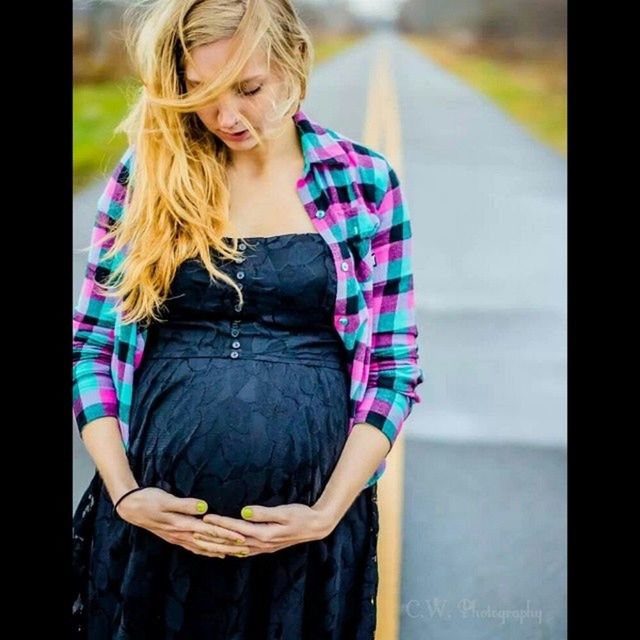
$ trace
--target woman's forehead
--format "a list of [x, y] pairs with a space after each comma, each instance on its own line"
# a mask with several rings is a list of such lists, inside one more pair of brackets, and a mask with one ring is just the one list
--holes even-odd
[[[201, 45], [190, 52], [193, 59], [193, 64], [188, 60], [185, 65], [185, 78], [193, 82], [209, 81], [221, 73], [227, 63], [230, 52], [230, 45], [227, 39], [206, 45]], [[249, 79], [255, 76], [262, 76], [269, 72], [266, 63], [266, 57], [262, 51], [255, 51], [241, 72], [241, 79]]]

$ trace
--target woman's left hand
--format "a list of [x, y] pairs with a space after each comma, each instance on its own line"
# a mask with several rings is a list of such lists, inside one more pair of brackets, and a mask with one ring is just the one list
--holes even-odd
[[[332, 531], [336, 523], [326, 513], [303, 504], [294, 503], [272, 507], [257, 505], [249, 505], [243, 508], [239, 519], [215, 514], [207, 514], [202, 517], [205, 522], [230, 529], [245, 536], [246, 541], [242, 546], [250, 548], [250, 552], [242, 557], [248, 557], [262, 553], [270, 553], [296, 544], [323, 539]], [[193, 541], [205, 551], [212, 548], [210, 543], [218, 541], [203, 534], [196, 533]]]

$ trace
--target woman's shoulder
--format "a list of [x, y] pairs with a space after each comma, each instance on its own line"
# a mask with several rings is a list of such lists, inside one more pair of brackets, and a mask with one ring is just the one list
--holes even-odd
[[351, 178], [360, 185], [364, 194], [370, 196], [371, 202], [378, 203], [390, 186], [397, 182], [397, 174], [392, 164], [385, 154], [371, 146], [365, 144], [361, 141], [350, 137], [340, 131], [325, 126], [324, 130], [340, 147], [346, 170], [351, 173]]

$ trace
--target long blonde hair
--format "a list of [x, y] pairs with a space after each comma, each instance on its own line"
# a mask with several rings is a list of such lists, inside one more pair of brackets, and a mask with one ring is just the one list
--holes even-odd
[[[229, 190], [227, 186], [227, 169], [230, 159], [229, 149], [202, 124], [194, 111], [233, 86], [251, 56], [263, 47], [270, 70], [272, 60], [285, 82], [285, 100], [275, 108], [279, 118], [290, 117], [297, 111], [306, 93], [308, 76], [314, 55], [310, 35], [289, 0], [142, 0], [129, 7], [125, 14], [126, 45], [142, 84], [137, 100], [115, 130], [126, 133], [134, 154], [123, 211], [102, 241], [113, 240], [113, 245], [105, 255], [106, 260], [125, 249], [124, 258], [104, 284], [104, 295], [116, 298], [124, 323], [161, 321], [160, 314], [178, 266], [186, 259], [200, 258], [212, 278], [225, 281], [237, 291], [239, 299], [243, 303], [242, 292], [230, 277], [216, 267], [211, 255], [212, 248], [224, 259], [236, 259], [239, 255], [236, 238], [230, 245], [222, 239], [228, 229]], [[185, 61], [192, 60], [190, 53], [195, 47], [232, 37], [236, 43], [228, 65], [219, 76], [188, 93], [184, 81]], [[261, 146], [265, 144], [248, 120], [239, 116]]]

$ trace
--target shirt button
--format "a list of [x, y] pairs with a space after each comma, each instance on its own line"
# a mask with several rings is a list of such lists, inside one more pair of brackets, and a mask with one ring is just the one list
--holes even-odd
[[341, 267], [343, 271], [347, 271], [349, 267], [347, 262], [342, 262]]
[[242, 305], [243, 304], [239, 303], [235, 305], [234, 306], [234, 310], [238, 312], [240, 312], [242, 309]]
[[245, 277], [245, 273], [243, 271], [239, 271], [237, 274], [237, 278], [241, 280], [242, 279]]
[[344, 317], [343, 317], [339, 319], [340, 324], [345, 325], [349, 324], [348, 323], [348, 318]]
[[235, 349], [240, 347], [240, 343], [239, 341], [235, 341], [232, 343], [232, 347]]
[[239, 243], [238, 248], [243, 251], [244, 250], [246, 249], [246, 244], [242, 243]]
[[239, 329], [235, 328], [232, 328], [231, 333], [232, 337], [237, 337], [239, 334]]
[[238, 283], [238, 285], [237, 285], [239, 290], [242, 290], [243, 289], [243, 285], [242, 283]]
[[230, 357], [234, 359], [238, 358], [239, 357], [239, 353], [237, 351], [233, 351], [230, 353]]
[[320, 219], [325, 217], [325, 211], [321, 210], [318, 210], [315, 215], [316, 215], [317, 218], [321, 218]]

